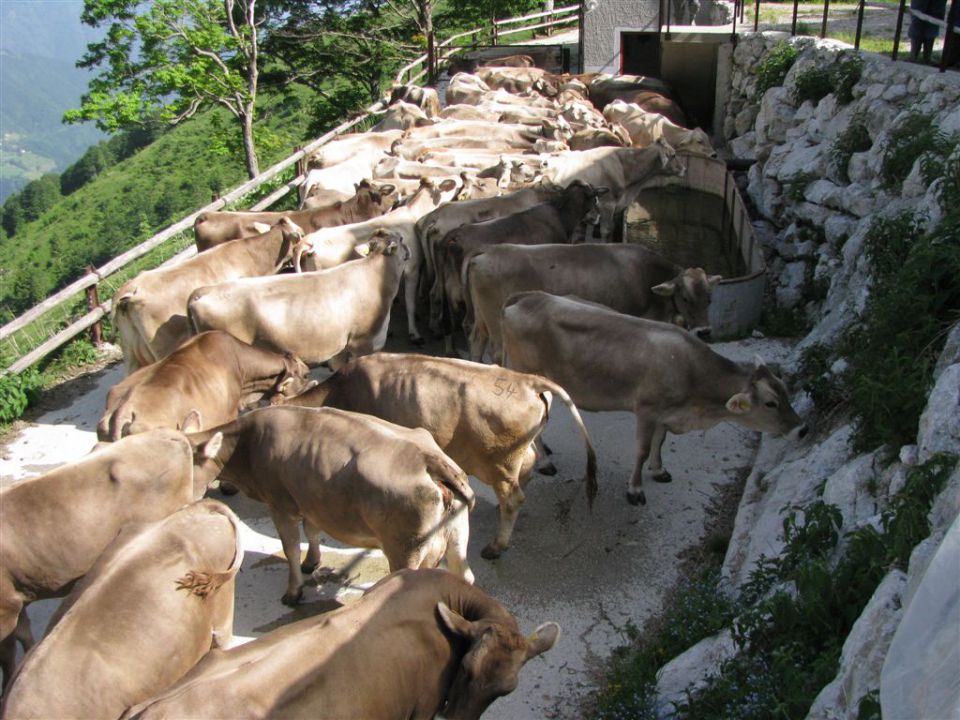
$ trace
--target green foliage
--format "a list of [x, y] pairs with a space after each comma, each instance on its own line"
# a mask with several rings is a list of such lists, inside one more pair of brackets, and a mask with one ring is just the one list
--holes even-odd
[[811, 63], [798, 71], [795, 76], [795, 84], [793, 92], [793, 100], [795, 104], [799, 105], [808, 100], [815, 105], [833, 90], [833, 81], [830, 71], [825, 67]]
[[29, 406], [36, 401], [44, 384], [44, 377], [32, 367], [19, 374], [0, 376], [0, 423], [7, 424], [20, 417]]
[[799, 171], [783, 181], [784, 192], [792, 201], [799, 202], [804, 200], [806, 188], [813, 182], [820, 177], [818, 173], [807, 171]]
[[760, 329], [769, 337], [796, 337], [806, 332], [809, 328], [809, 323], [802, 308], [798, 307], [790, 308], [766, 304], [761, 312]]
[[841, 53], [830, 71], [834, 88], [833, 93], [841, 105], [849, 104], [853, 99], [853, 88], [862, 76], [863, 64], [863, 58], [857, 53]]
[[846, 405], [849, 399], [849, 377], [847, 373], [837, 376], [831, 372], [831, 366], [836, 359], [828, 346], [817, 344], [806, 349], [801, 358], [799, 373], [803, 389], [809, 394], [819, 414], [827, 417]]
[[850, 363], [851, 407], [857, 423], [852, 445], [863, 452], [884, 444], [895, 447], [913, 442], [932, 379], [932, 371], [950, 325], [960, 317], [960, 214], [948, 215], [933, 232], [925, 233], [917, 219], [909, 212], [892, 218], [875, 220], [868, 235], [865, 250], [874, 270], [874, 283], [861, 324], [845, 339], [844, 352]]
[[880, 176], [883, 184], [887, 189], [897, 191], [910, 172], [915, 161], [926, 153], [940, 153], [945, 143], [945, 136], [936, 129], [931, 116], [917, 112], [910, 114], [889, 132], [886, 146], [883, 155]]
[[23, 224], [37, 219], [61, 198], [60, 185], [58, 176], [54, 174], [45, 174], [40, 178], [29, 183], [20, 192], [12, 194], [3, 205], [2, 221], [3, 227], [7, 235], [11, 237], [15, 235], [19, 227]]
[[921, 158], [921, 171], [925, 182], [930, 185], [939, 180], [943, 180], [937, 188], [937, 198], [940, 205], [946, 212], [960, 208], [960, 134], [954, 134], [948, 137], [940, 132], [937, 137], [937, 141], [940, 146], [937, 152], [924, 154]]
[[872, 141], [862, 118], [855, 116], [844, 130], [838, 134], [831, 147], [830, 153], [831, 161], [845, 182], [849, 182], [848, 168], [850, 160], [853, 154], [868, 151], [872, 146]]
[[683, 583], [667, 606], [666, 616], [658, 628], [643, 639], [633, 625], [627, 624], [626, 635], [635, 644], [620, 649], [614, 655], [612, 667], [605, 690], [599, 699], [594, 717], [604, 720], [655, 718], [652, 703], [657, 671], [668, 660], [699, 641], [714, 634], [731, 622], [734, 608], [732, 602], [720, 589], [719, 567], [715, 567], [690, 581]]
[[757, 77], [756, 93], [759, 99], [766, 91], [774, 87], [782, 86], [787, 73], [797, 58], [798, 52], [795, 47], [786, 42], [781, 42], [772, 48], [765, 58], [756, 65], [755, 73]]

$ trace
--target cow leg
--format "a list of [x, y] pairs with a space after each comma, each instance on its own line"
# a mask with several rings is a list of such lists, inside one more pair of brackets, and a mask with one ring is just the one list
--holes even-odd
[[302, 597], [303, 585], [303, 579], [300, 567], [300, 527], [299, 518], [295, 515], [282, 514], [278, 511], [271, 510], [271, 515], [281, 541], [283, 550], [288, 562], [289, 574], [287, 591], [282, 597], [283, 604], [293, 607], [299, 603]]
[[304, 561], [301, 565], [301, 572], [308, 574], [312, 574], [320, 564], [321, 555], [320, 554], [319, 541], [321, 530], [304, 519], [303, 524], [304, 531], [307, 538], [308, 546], [306, 557]]
[[646, 499], [642, 487], [642, 468], [650, 452], [651, 441], [656, 432], [656, 423], [642, 420], [638, 416], [637, 421], [637, 458], [633, 474], [629, 482], [627, 493], [627, 501], [633, 505], [646, 504]]
[[482, 362], [484, 352], [488, 342], [489, 335], [486, 327], [482, 320], [475, 313], [472, 328], [469, 328], [465, 318], [464, 330], [469, 339], [470, 356], [469, 359], [475, 362]]
[[419, 346], [424, 344], [424, 340], [420, 335], [418, 331], [415, 318], [418, 295], [418, 287], [420, 271], [418, 267], [413, 267], [409, 261], [404, 274], [404, 298], [407, 317], [408, 332], [409, 338], [412, 344]]
[[525, 497], [517, 479], [510, 477], [501, 479], [493, 484], [499, 503], [500, 514], [498, 532], [496, 538], [481, 551], [481, 556], [485, 559], [490, 560], [498, 558], [508, 546], [520, 509]]
[[538, 460], [542, 458], [544, 460], [537, 469], [538, 473], [547, 476], [552, 476], [556, 475], [558, 471], [556, 467], [548, 457], [553, 453], [542, 440], [539, 435], [534, 442], [535, 447], [534, 451]]
[[672, 481], [672, 476], [663, 467], [661, 453], [667, 430], [664, 425], [658, 424], [655, 428], [651, 442], [648, 466], [652, 481], [663, 483], [668, 483]]
[[469, 567], [467, 559], [467, 550], [469, 535], [469, 516], [467, 508], [463, 502], [456, 501], [452, 504], [446, 523], [446, 531], [447, 537], [445, 555], [448, 570], [464, 579], [470, 584], [474, 584], [474, 575]]
[[28, 650], [34, 643], [29, 621], [22, 603], [19, 599], [10, 598], [15, 602], [8, 602], [0, 619], [0, 637], [4, 637], [0, 644], [0, 670], [3, 674], [2, 691], [6, 689], [13, 675], [16, 665], [16, 644], [18, 640], [23, 647], [24, 651]]

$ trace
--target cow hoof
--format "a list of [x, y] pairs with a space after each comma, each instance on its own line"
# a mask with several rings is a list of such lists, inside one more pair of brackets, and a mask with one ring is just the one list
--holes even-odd
[[235, 495], [239, 492], [238, 488], [230, 483], [226, 482], [220, 481], [219, 485], [219, 489], [222, 495], [227, 496], [231, 496]]
[[481, 550], [481, 558], [488, 560], [493, 560], [499, 558], [502, 553], [502, 549], [491, 543]]
[[309, 563], [305, 562], [301, 564], [301, 571], [305, 574], [312, 575], [313, 573], [319, 565], [319, 563]]
[[668, 483], [672, 482], [672, 477], [669, 472], [665, 471], [659, 473], [653, 474], [649, 477], [655, 482], [662, 483]]
[[637, 493], [633, 493], [628, 491], [626, 495], [627, 500], [630, 504], [635, 506], [642, 505], [646, 505], [646, 500], [645, 495], [643, 491]]
[[424, 345], [426, 341], [422, 337], [418, 336], [410, 336], [410, 343], [415, 346], [420, 347]]
[[544, 465], [538, 469], [539, 474], [547, 476], [552, 476], [556, 475], [558, 471], [555, 465], [551, 462]]
[[281, 600], [283, 604], [289, 607], [296, 607], [300, 602], [302, 598], [302, 588], [296, 594], [292, 594], [288, 593], [284, 594]]

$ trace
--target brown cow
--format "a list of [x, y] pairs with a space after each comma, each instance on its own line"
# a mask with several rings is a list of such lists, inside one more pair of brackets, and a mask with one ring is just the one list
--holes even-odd
[[578, 227], [582, 224], [589, 227], [599, 220], [598, 201], [608, 193], [607, 187], [594, 187], [579, 181], [573, 181], [560, 191], [551, 196], [547, 201], [505, 217], [464, 226], [450, 232], [441, 243], [442, 256], [437, 262], [438, 281], [442, 289], [447, 316], [447, 337], [452, 335], [454, 317], [464, 312], [465, 302], [461, 273], [466, 256], [480, 248], [503, 243], [529, 244], [570, 243]]
[[230, 509], [215, 500], [200, 500], [155, 523], [131, 527], [112, 542], [58, 610], [44, 639], [26, 655], [5, 697], [4, 716], [8, 718], [116, 718], [131, 705], [150, 699], [176, 682], [213, 647], [227, 647], [232, 637], [235, 576], [242, 560], [239, 521]]
[[25, 480], [0, 490], [0, 669], [8, 682], [14, 666], [15, 637], [26, 647], [32, 644], [29, 621], [23, 610], [31, 601], [65, 595], [76, 580], [85, 574], [122, 527], [132, 523], [158, 520], [203, 495], [207, 484], [194, 482], [191, 448], [181, 433], [171, 430], [153, 430], [96, 449], [90, 455], [35, 478]]
[[382, 215], [392, 209], [398, 199], [395, 186], [388, 184], [374, 187], [369, 181], [365, 180], [356, 185], [356, 194], [348, 200], [334, 202], [326, 206], [308, 210], [277, 212], [211, 212], [200, 214], [194, 223], [195, 241], [199, 253], [234, 239], [262, 234], [283, 218], [287, 218], [307, 233], [323, 228], [360, 222]]
[[335, 369], [351, 358], [379, 350], [386, 340], [392, 303], [397, 293], [408, 254], [397, 233], [380, 231], [367, 243], [367, 256], [323, 271], [243, 279], [195, 289], [187, 303], [187, 312], [193, 331], [223, 330], [246, 343], [275, 352], [290, 351], [312, 367], [327, 362]]
[[708, 309], [713, 289], [722, 278], [718, 276], [707, 276], [701, 268], [684, 268], [639, 245], [602, 243], [571, 245], [498, 245], [481, 249], [467, 258], [463, 272], [469, 305], [474, 321], [470, 337], [471, 359], [480, 361], [489, 339], [492, 361], [502, 362], [500, 312], [507, 298], [518, 292], [540, 290], [557, 295], [574, 295], [584, 300], [598, 303], [625, 314], [676, 324], [689, 329], [702, 338], [710, 334]]
[[142, 272], [119, 288], [114, 299], [113, 317], [121, 343], [128, 373], [157, 361], [173, 352], [190, 334], [185, 313], [187, 300], [193, 290], [199, 287], [238, 278], [272, 274], [291, 262], [299, 268], [299, 256], [307, 249], [301, 230], [286, 218], [268, 232], [258, 236], [234, 240], [177, 264]]
[[403, 101], [421, 108], [429, 119], [439, 117], [441, 106], [437, 89], [409, 84], [406, 85], [396, 85], [392, 88], [389, 105]]
[[289, 564], [289, 581], [282, 602], [293, 606], [301, 600], [303, 581], [300, 560], [300, 521], [309, 543], [304, 569], [311, 573], [320, 562], [319, 537], [321, 532], [350, 545], [382, 549], [393, 572], [402, 568], [433, 567], [445, 558], [451, 570], [473, 582], [466, 555], [469, 531], [468, 510], [476, 502], [465, 473], [443, 452], [425, 429], [411, 430], [373, 417], [329, 408], [318, 409], [280, 406], [257, 409], [224, 426], [188, 436], [195, 449], [196, 474], [211, 483], [219, 475], [253, 499], [267, 503]]
[[661, 450], [667, 431], [678, 433], [707, 429], [725, 420], [759, 431], [781, 434], [798, 427], [801, 438], [807, 431], [790, 404], [784, 384], [762, 363], [754, 367], [741, 365], [718, 354], [698, 338], [674, 325], [629, 316], [589, 303], [536, 291], [516, 294], [506, 301], [501, 318], [504, 350], [512, 367], [522, 371], [542, 373], [565, 388], [581, 409], [634, 411], [637, 421], [637, 460], [626, 494], [631, 504], [646, 503], [641, 483], [641, 468], [649, 456], [652, 480], [668, 483], [672, 478], [662, 465]]
[[280, 393], [293, 397], [308, 388], [308, 367], [293, 355], [282, 355], [253, 347], [224, 332], [215, 331], [200, 334], [157, 363], [136, 371], [108, 391], [105, 411], [97, 426], [98, 440], [115, 441], [124, 436], [162, 427], [183, 429], [183, 424], [194, 412], [195, 430], [228, 422], [267, 394]]
[[476, 720], [495, 699], [516, 689], [520, 669], [529, 660], [551, 649], [559, 637], [560, 627], [551, 621], [541, 625], [525, 639], [511, 613], [494, 598], [443, 570], [406, 570], [389, 575], [349, 606], [288, 625], [229, 651], [213, 651], [187, 677], [157, 698], [132, 709], [123, 718], [145, 720], [176, 717], [265, 719], [302, 717], [430, 720], [441, 717], [451, 720]]
[[378, 353], [353, 361], [315, 388], [286, 403], [310, 407], [333, 407], [370, 414], [399, 425], [428, 430], [442, 450], [467, 472], [495, 489], [500, 505], [500, 522], [497, 537], [482, 550], [485, 559], [497, 558], [507, 547], [524, 497], [523, 487], [529, 482], [536, 458], [533, 442], [545, 428], [552, 394], [560, 398], [570, 409], [586, 444], [588, 500], [595, 492], [595, 456], [591, 442], [577, 410], [561, 387], [542, 377], [461, 360], [420, 355]]

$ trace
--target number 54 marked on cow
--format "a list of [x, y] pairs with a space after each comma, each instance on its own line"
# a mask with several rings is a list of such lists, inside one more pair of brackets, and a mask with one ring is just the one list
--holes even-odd
[[505, 395], [508, 399], [519, 392], [515, 384], [509, 382], [504, 378], [500, 377], [495, 379], [494, 383], [495, 387], [494, 394], [499, 397]]

